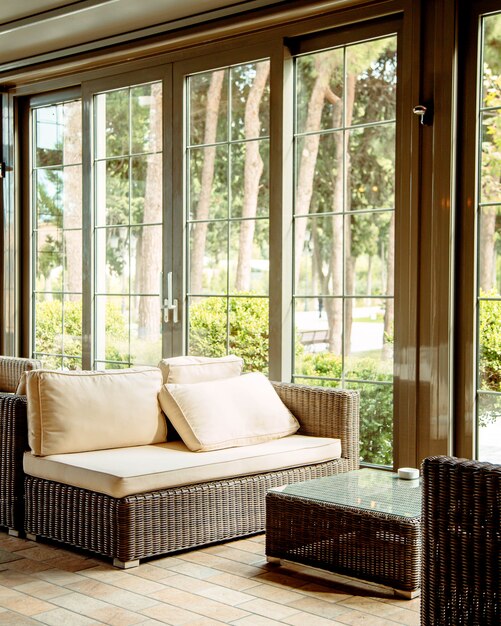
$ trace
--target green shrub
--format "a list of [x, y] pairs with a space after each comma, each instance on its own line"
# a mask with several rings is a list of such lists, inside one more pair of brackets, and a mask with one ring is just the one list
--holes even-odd
[[495, 300], [483, 300], [480, 305], [479, 318], [479, 368], [481, 389], [489, 391], [501, 392], [501, 301]]
[[[82, 301], [65, 301], [64, 306], [64, 332], [63, 328], [63, 308], [60, 300], [37, 302], [35, 320], [36, 325], [35, 352], [42, 354], [58, 354], [64, 349], [64, 367], [70, 369], [80, 369], [82, 352]], [[128, 331], [119, 307], [115, 302], [106, 302], [106, 320], [105, 333], [113, 338], [128, 341]], [[129, 356], [112, 346], [106, 348], [105, 360], [116, 361], [129, 361]], [[43, 357], [45, 367], [60, 368], [63, 364], [60, 357], [54, 356]]]

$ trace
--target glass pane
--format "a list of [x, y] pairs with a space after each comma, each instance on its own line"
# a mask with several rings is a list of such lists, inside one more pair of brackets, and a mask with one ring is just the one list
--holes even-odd
[[162, 149], [162, 87], [161, 83], [155, 83], [153, 84], [143, 85], [131, 88], [130, 94], [131, 100], [131, 118], [132, 126], [131, 131], [132, 135], [131, 140], [131, 153], [134, 154], [148, 152], [160, 152]]
[[334, 381], [328, 380], [321, 378], [308, 378], [294, 377], [294, 383], [312, 386], [332, 388], [341, 388], [341, 383], [338, 381]]
[[247, 220], [239, 222], [231, 222], [230, 227], [230, 257], [229, 261], [230, 281], [230, 291], [235, 293], [248, 292], [265, 295], [268, 293], [269, 281], [269, 259], [268, 220]]
[[189, 196], [190, 218], [195, 220], [223, 218], [228, 217], [228, 146], [224, 146], [190, 149], [188, 154], [189, 164]]
[[48, 227], [49, 228], [39, 229], [37, 236], [37, 248], [35, 268], [35, 274], [36, 290], [48, 292], [61, 291], [62, 287], [63, 259], [63, 238], [61, 230]]
[[120, 296], [96, 296], [95, 301], [95, 332], [96, 360], [101, 361], [122, 362], [129, 363], [129, 298]]
[[498, 203], [501, 202], [501, 108], [497, 110], [481, 113], [481, 127], [482, 131], [481, 144], [481, 181], [480, 190], [481, 202], [485, 203], [494, 202]]
[[188, 141], [189, 145], [211, 144], [228, 139], [228, 69], [223, 69], [191, 76], [188, 80], [188, 95], [190, 124]]
[[484, 56], [483, 87], [483, 106], [488, 107], [497, 107], [501, 106], [501, 57], [499, 53], [501, 42], [501, 13], [487, 16], [483, 20], [484, 34], [483, 32], [484, 42], [483, 52]]
[[296, 294], [303, 295], [341, 295], [343, 291], [343, 215], [335, 215], [327, 217], [297, 218], [295, 219], [296, 280]]
[[[365, 42], [346, 47], [347, 79], [346, 125], [364, 123], [394, 119], [396, 114], [396, 36]], [[351, 119], [349, 119], [352, 110]]]
[[269, 140], [263, 140], [231, 145], [231, 217], [243, 217], [267, 216], [269, 212]]
[[[64, 298], [63, 319], [63, 354], [68, 357], [76, 357], [79, 362], [82, 352], [82, 299], [80, 295], [77, 296], [68, 296]], [[65, 359], [66, 365], [69, 369], [74, 369], [74, 367], [70, 367], [71, 363], [71, 359], [69, 360]]]
[[162, 154], [155, 154], [142, 157], [135, 157], [130, 160], [131, 176], [131, 223], [162, 223]]
[[479, 305], [479, 377], [480, 389], [488, 391], [492, 391], [501, 392], [501, 300], [480, 300]]
[[339, 212], [344, 210], [343, 152], [343, 131], [339, 131], [322, 135], [310, 135], [298, 138], [296, 142], [296, 180], [295, 211], [296, 215], [304, 215], [308, 213]]
[[230, 302], [229, 331], [229, 352], [242, 358], [244, 363], [244, 372], [259, 371], [266, 374], [268, 370], [268, 351], [269, 327], [268, 298], [245, 298], [231, 297]]
[[129, 107], [130, 101], [128, 88], [97, 95], [95, 99], [96, 133], [96, 158], [102, 158], [118, 156], [129, 154], [130, 142]]
[[52, 226], [63, 227], [63, 211], [62, 196], [64, 168], [50, 168], [52, 169], [37, 170], [34, 178], [36, 187], [36, 202], [37, 228]]
[[63, 350], [63, 319], [62, 315], [63, 307], [61, 297], [57, 297], [50, 294], [37, 294], [35, 300], [35, 329], [34, 344], [35, 352], [40, 353], [61, 355]]
[[62, 369], [75, 371], [76, 370], [82, 370], [82, 359], [75, 357], [69, 357], [61, 359], [61, 365]]
[[[159, 295], [161, 266], [162, 262], [162, 226], [143, 226], [145, 227], [131, 228], [130, 233], [131, 242], [130, 251], [131, 275], [131, 290], [137, 294], [154, 294]], [[158, 310], [158, 299], [156, 306]]]
[[131, 311], [130, 312], [131, 316], [130, 357], [132, 365], [142, 364], [143, 365], [156, 365], [162, 357], [161, 322], [161, 313], [158, 296], [139, 296], [130, 298]]
[[393, 384], [373, 384], [347, 383], [346, 388], [360, 390], [360, 456], [363, 461], [380, 465], [392, 465], [393, 461], [392, 449], [393, 439]]
[[129, 159], [113, 159], [108, 161], [98, 162], [96, 165], [96, 226], [109, 225], [129, 224]]
[[501, 297], [501, 205], [497, 206], [485, 206], [481, 208], [479, 217], [478, 234], [479, 238], [478, 251], [478, 257], [479, 275], [478, 280], [480, 296], [496, 296]]
[[228, 270], [227, 266], [228, 260], [228, 222], [202, 222], [192, 223], [190, 227], [190, 276], [189, 291], [193, 294], [201, 294], [205, 293], [220, 294], [227, 293]]
[[189, 298], [188, 349], [188, 354], [200, 356], [215, 357], [225, 356], [227, 352], [228, 314], [228, 302], [226, 298], [198, 298]]
[[[326, 298], [311, 298], [309, 299], [296, 299], [294, 312], [295, 326], [295, 368], [294, 372], [296, 376], [324, 377], [330, 379], [341, 379], [343, 370], [342, 366], [341, 345], [330, 345], [328, 310], [333, 328], [342, 321], [342, 299], [331, 299], [328, 303]], [[338, 314], [338, 319], [334, 320], [334, 314]], [[341, 327], [338, 335], [341, 337]], [[315, 381], [310, 384], [317, 384]]]
[[501, 464], [501, 394], [485, 394], [481, 393], [478, 398], [478, 460]]
[[296, 100], [297, 118], [296, 125], [298, 133], [317, 131], [342, 127], [343, 100], [344, 54], [343, 47], [331, 50], [303, 56], [298, 58], [296, 62]]
[[349, 145], [347, 157], [349, 164], [349, 178], [348, 183], [352, 210], [363, 209], [385, 209], [394, 207], [395, 153], [395, 124], [383, 124], [349, 131]]
[[345, 246], [345, 250], [347, 257], [345, 283], [345, 291], [347, 295], [361, 295], [365, 296], [386, 295], [393, 295], [393, 282], [392, 278], [394, 270], [394, 212], [375, 212], [374, 213], [352, 214], [346, 219], [346, 226], [348, 230]]
[[232, 93], [231, 112], [232, 140], [252, 139], [269, 134], [269, 78], [270, 62], [266, 60], [260, 62], [241, 65], [231, 68], [231, 87]]
[[130, 288], [129, 284], [130, 274], [129, 243], [130, 229], [121, 227], [123, 228], [114, 228], [98, 229], [96, 232], [96, 291], [99, 293], [107, 293], [124, 294], [129, 293]]
[[63, 284], [63, 288], [65, 292], [78, 293], [82, 292], [82, 234], [81, 230], [68, 230], [63, 233], [64, 245], [64, 261]]
[[[344, 333], [345, 374], [348, 379], [372, 381], [386, 380], [391, 381], [393, 376], [393, 342], [391, 334], [393, 327], [393, 304], [391, 300], [375, 299], [355, 299], [349, 298], [345, 300]], [[385, 332], [385, 328], [391, 329]]]
[[40, 108], [33, 111], [35, 130], [35, 167], [42, 167], [75, 164], [81, 162], [81, 101], [76, 101]]
[[63, 218], [64, 228], [69, 229], [81, 228], [82, 222], [82, 170], [80, 165], [65, 167], [62, 171], [63, 184], [62, 186], [61, 195], [63, 210]]

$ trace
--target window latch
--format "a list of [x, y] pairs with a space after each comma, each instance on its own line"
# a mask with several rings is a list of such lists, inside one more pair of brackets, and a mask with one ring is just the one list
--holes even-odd
[[0, 162], [0, 179], [4, 179], [6, 176], [6, 163], [4, 162]]
[[168, 272], [167, 277], [167, 297], [163, 299], [163, 303], [161, 307], [163, 311], [163, 321], [168, 324], [169, 320], [169, 311], [173, 312], [172, 316], [172, 320], [173, 324], [178, 323], [178, 299], [173, 299], [172, 280], [172, 272]]
[[420, 105], [416, 105], [413, 109], [413, 113], [418, 116], [419, 116], [421, 125], [431, 125], [433, 117], [433, 111], [431, 106]]

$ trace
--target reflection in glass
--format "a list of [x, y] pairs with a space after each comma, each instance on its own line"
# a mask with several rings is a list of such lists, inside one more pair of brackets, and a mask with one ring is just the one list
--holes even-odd
[[501, 464], [501, 449], [498, 442], [501, 441], [501, 394], [489, 393], [480, 393], [478, 397], [478, 405], [477, 409], [478, 413], [478, 439], [477, 443], [478, 455], [477, 460]]
[[269, 59], [255, 63], [244, 64], [231, 68], [231, 114], [232, 140], [239, 140], [244, 139], [248, 140], [269, 135], [269, 76], [270, 64]]
[[246, 372], [257, 371], [267, 374], [268, 368], [269, 327], [268, 320], [268, 298], [256, 298], [232, 297], [229, 301], [229, 353], [242, 357], [244, 361], [244, 368]]
[[478, 283], [481, 296], [494, 296], [501, 297], [501, 249], [500, 245], [501, 239], [501, 204], [497, 206], [483, 206], [480, 210], [478, 228], [478, 255], [479, 257], [478, 262], [479, 270]]
[[358, 214], [353, 212], [346, 220], [346, 226], [348, 230], [346, 252], [347, 257], [345, 283], [345, 293], [349, 295], [372, 296], [393, 295], [393, 283], [389, 275], [393, 270], [392, 264], [394, 240], [394, 229], [393, 224], [394, 212], [385, 211]]
[[230, 223], [230, 253], [229, 266], [230, 292], [234, 293], [251, 292], [264, 295], [268, 294], [269, 284], [269, 269], [268, 220], [244, 220]]
[[188, 144], [193, 146], [213, 143], [228, 140], [228, 69], [224, 69], [193, 75], [188, 78], [189, 126]]
[[360, 457], [362, 461], [383, 465], [391, 465], [393, 456], [393, 383], [368, 384], [364, 383], [347, 383], [346, 388], [360, 391]]
[[224, 146], [189, 149], [189, 195], [190, 219], [196, 220], [226, 218], [228, 214], [228, 146]]
[[[299, 295], [341, 295], [343, 290], [343, 215], [333, 215], [324, 217], [309, 217], [297, 218], [295, 222], [296, 275], [297, 279], [295, 293]], [[302, 244], [302, 251], [298, 248]]]
[[297, 112], [296, 133], [311, 132], [342, 127], [343, 102], [344, 52], [342, 48], [329, 50], [303, 56], [296, 58], [296, 108]]
[[295, 209], [296, 215], [303, 215], [309, 213], [342, 212], [344, 208], [343, 152], [344, 138], [343, 130], [321, 135], [310, 135], [298, 138], [296, 142], [296, 186]]
[[[190, 267], [191, 273], [190, 288], [191, 294], [201, 294], [205, 293], [220, 294], [227, 294], [228, 264], [228, 225], [226, 221], [202, 222], [192, 223], [190, 227]], [[203, 250], [204, 256], [199, 258]]]
[[252, 217], [265, 217], [269, 215], [269, 140], [261, 140], [232, 144], [231, 149], [231, 218]]
[[375, 122], [394, 119], [396, 114], [396, 37], [390, 37], [368, 41], [346, 47], [347, 98], [354, 100], [347, 103], [347, 118], [352, 110], [351, 120], [346, 120], [346, 125]]
[[486, 111], [481, 114], [481, 146], [480, 201], [484, 203], [492, 202], [501, 203], [501, 158], [500, 154], [501, 136], [501, 108], [493, 111]]
[[386, 209], [394, 207], [395, 153], [395, 123], [367, 127], [360, 129], [351, 129], [349, 137], [349, 144], [347, 156], [349, 160], [349, 192], [352, 210], [365, 209]]

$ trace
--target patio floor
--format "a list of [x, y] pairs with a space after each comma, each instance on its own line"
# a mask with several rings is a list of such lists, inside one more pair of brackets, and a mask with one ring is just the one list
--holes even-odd
[[299, 566], [277, 568], [265, 563], [263, 535], [162, 558], [152, 559], [132, 570], [122, 571], [113, 568], [109, 561], [44, 543], [35, 543], [0, 532], [0, 624], [33, 625], [42, 623], [60, 626], [82, 626], [94, 624], [131, 625], [191, 625], [234, 624], [254, 626], [272, 626], [278, 624], [317, 626], [342, 624], [380, 626], [399, 624], [419, 625], [419, 598], [409, 601], [393, 597], [391, 591], [337, 577], [329, 582]]

